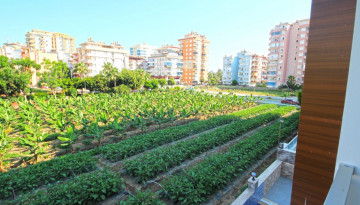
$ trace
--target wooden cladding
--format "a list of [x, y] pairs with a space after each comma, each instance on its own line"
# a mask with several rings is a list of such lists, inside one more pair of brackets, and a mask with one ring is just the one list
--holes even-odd
[[301, 111], [299, 127], [299, 134], [296, 155], [291, 204], [307, 205], [318, 204], [323, 204], [327, 195], [333, 179], [340, 133], [346, 89], [351, 50], [355, 15], [356, 0], [313, 0], [311, 14], [306, 67]]

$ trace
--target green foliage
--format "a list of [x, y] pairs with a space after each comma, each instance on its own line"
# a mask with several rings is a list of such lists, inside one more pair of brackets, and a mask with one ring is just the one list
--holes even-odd
[[246, 110], [244, 110], [227, 115], [214, 117], [207, 120], [192, 122], [185, 125], [178, 126], [174, 127], [170, 127], [162, 130], [158, 130], [154, 132], [147, 134], [135, 136], [133, 137], [115, 144], [111, 144], [100, 147], [93, 151], [98, 154], [102, 154], [104, 158], [114, 162], [119, 161], [128, 157], [142, 152], [148, 149], [152, 148], [174, 141], [214, 128], [231, 122], [237, 119], [244, 118], [264, 111], [276, 107], [275, 105], [264, 105]]
[[13, 139], [8, 136], [10, 135], [6, 134], [10, 131], [8, 129], [7, 131], [4, 125], [0, 125], [0, 172], [1, 172], [5, 171], [4, 167], [3, 162], [5, 158], [5, 154], [11, 149], [13, 145], [12, 143]]
[[237, 80], [233, 79], [235, 80], [232, 80], [232, 85], [234, 86], [238, 85], [238, 84]]
[[[220, 84], [220, 83], [222, 80], [222, 76], [223, 74], [221, 69], [218, 69], [218, 71], [216, 73], [212, 71], [211, 70], [208, 74], [208, 79], [205, 79], [206, 82], [210, 82], [208, 83], [212, 85], [219, 84]], [[201, 82], [201, 79], [200, 82], [202, 83], [204, 82]]]
[[158, 82], [162, 88], [163, 87], [165, 87], [163, 86], [167, 84], [167, 81], [164, 79], [159, 79]]
[[67, 90], [66, 94], [69, 96], [76, 97], [78, 93], [76, 88], [72, 87], [71, 87]]
[[52, 186], [45, 190], [40, 190], [34, 193], [23, 195], [18, 197], [17, 199], [9, 203], [20, 204], [32, 205], [53, 204], [95, 204], [95, 202], [99, 202], [104, 200], [110, 196], [121, 191], [125, 187], [123, 179], [121, 179], [119, 174], [112, 172], [108, 170], [100, 170], [94, 172], [81, 175], [76, 177], [72, 180]]
[[66, 132], [64, 136], [58, 136], [58, 139], [63, 142], [62, 146], [70, 147], [71, 148], [71, 152], [73, 152], [73, 148], [72, 146], [74, 143], [78, 138], [80, 134], [77, 130], [76, 130], [74, 125], [73, 125], [70, 127], [66, 128]]
[[[26, 72], [20, 72], [17, 70], [9, 67], [5, 67], [5, 68], [0, 69], [0, 94], [10, 95], [14, 95], [19, 94], [20, 90], [24, 90], [30, 82], [30, 80], [31, 74], [30, 74]], [[3, 64], [5, 64], [4, 61]]]
[[157, 79], [153, 79], [151, 80], [152, 88], [153, 89], [158, 89], [159, 85], [159, 83]]
[[146, 81], [144, 85], [145, 88], [148, 89], [152, 89], [153, 87], [153, 85], [151, 81]]
[[87, 73], [88, 75], [89, 70], [86, 65], [82, 62], [75, 64], [73, 72], [76, 73], [78, 73], [82, 79]]
[[125, 95], [130, 94], [131, 88], [125, 85], [121, 85], [113, 88], [114, 92], [115, 93]]
[[256, 86], [257, 87], [265, 87], [263, 88], [267, 87], [267, 83], [265, 82], [259, 82], [261, 83], [257, 83]]
[[297, 94], [299, 104], [301, 105], [302, 99], [302, 91], [299, 91]]
[[[165, 184], [165, 188], [170, 194], [172, 199], [177, 200], [183, 204], [200, 204], [206, 200], [208, 196], [215, 193], [219, 189], [223, 187], [235, 177], [241, 174], [250, 167], [253, 163], [262, 158], [267, 153], [277, 145], [277, 139], [279, 128], [279, 122], [273, 125], [263, 128], [259, 131], [234, 145], [225, 153], [221, 153], [210, 156], [203, 161], [193, 167], [186, 169], [184, 172], [174, 176]], [[297, 129], [298, 123], [299, 113], [298, 113], [284, 119], [283, 128], [281, 131], [281, 138], [288, 136], [290, 134]]]
[[289, 75], [287, 80], [286, 84], [289, 89], [294, 89], [295, 85], [296, 85], [296, 81], [294, 76], [293, 75]]
[[46, 82], [49, 87], [51, 88], [54, 95], [56, 98], [56, 93], [55, 88], [56, 88], [62, 85], [62, 80], [68, 77], [69, 70], [67, 65], [65, 62], [59, 61], [60, 62], [53, 61], [51, 62], [50, 60], [46, 59], [43, 63], [44, 67], [47, 71], [42, 73], [41, 75], [44, 82]]
[[175, 85], [176, 83], [174, 79], [172, 78], [168, 79], [168, 83], [167, 81], [168, 85]]
[[140, 191], [133, 197], [129, 197], [126, 201], [122, 201], [118, 204], [121, 205], [164, 205], [166, 204], [162, 202], [157, 195], [149, 191], [141, 192]]
[[174, 145], [156, 149], [143, 155], [127, 161], [124, 163], [127, 173], [137, 177], [138, 181], [144, 182], [154, 177], [160, 173], [168, 171], [172, 167], [180, 164], [186, 160], [193, 158], [199, 154], [225, 143], [238, 137], [255, 128], [280, 117], [280, 116], [296, 109], [293, 107], [280, 107], [280, 108], [266, 112], [253, 118], [237, 121], [209, 133], [203, 134], [196, 138], [180, 142]]
[[17, 195], [29, 192], [41, 186], [61, 180], [78, 174], [94, 170], [96, 168], [95, 161], [88, 153], [80, 153], [75, 154], [70, 154], [57, 158], [53, 159], [23, 168], [14, 169], [4, 173], [0, 173], [0, 199], [7, 199], [13, 196], [13, 192]]

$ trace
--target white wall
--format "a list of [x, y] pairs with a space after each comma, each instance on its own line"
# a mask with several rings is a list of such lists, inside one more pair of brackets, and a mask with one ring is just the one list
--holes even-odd
[[338, 168], [339, 163], [343, 163], [355, 166], [355, 174], [360, 175], [360, 107], [360, 79], [359, 81], [360, 73], [360, 37], [360, 1], [357, 2], [353, 41], [348, 79], [346, 95], [343, 116], [340, 138], [337, 157], [336, 168]]

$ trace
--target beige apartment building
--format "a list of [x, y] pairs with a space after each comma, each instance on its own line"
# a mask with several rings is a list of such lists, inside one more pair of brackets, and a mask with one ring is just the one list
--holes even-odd
[[90, 37], [87, 42], [80, 44], [80, 48], [78, 50], [79, 53], [78, 58], [78, 62], [83, 62], [89, 67], [87, 68], [91, 71], [87, 74], [90, 76], [94, 76], [100, 73], [103, 69], [103, 65], [108, 62], [110, 63], [120, 71], [124, 68], [129, 69], [129, 58], [128, 51], [121, 45], [117, 42], [114, 42], [109, 45], [103, 42], [99, 41], [100, 42], [94, 42]]
[[208, 63], [209, 45], [210, 41], [207, 40], [206, 36], [199, 34], [195, 32], [188, 33], [183, 39], [179, 39], [180, 49], [180, 54], [182, 55], [183, 65], [183, 72], [182, 81], [184, 85], [193, 85], [205, 83], [208, 81]]
[[66, 34], [39, 30], [36, 29], [26, 33], [26, 44], [30, 51], [37, 51], [45, 53], [55, 53], [58, 55], [58, 59], [68, 63], [72, 55], [75, 51], [75, 38], [70, 36]]
[[308, 36], [310, 20], [306, 19], [304, 20], [299, 20], [292, 24], [286, 23], [281, 23], [271, 30], [270, 34], [270, 38], [268, 60], [267, 83], [267, 87], [278, 87], [278, 86], [286, 83], [288, 76], [292, 75], [295, 76], [296, 83], [300, 85], [303, 84], [305, 67], [306, 67], [307, 46], [308, 42]]

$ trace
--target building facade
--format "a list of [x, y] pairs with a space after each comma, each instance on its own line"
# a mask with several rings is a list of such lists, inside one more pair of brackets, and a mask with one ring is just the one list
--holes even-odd
[[39, 51], [45, 53], [56, 53], [58, 56], [58, 60], [61, 60], [68, 63], [71, 59], [72, 54], [75, 52], [75, 38], [70, 36], [66, 34], [37, 30], [36, 29], [26, 33], [26, 44], [30, 51]]
[[0, 55], [3, 55], [9, 58], [10, 59], [19, 59], [23, 58], [24, 53], [26, 49], [26, 45], [25, 45], [21, 43], [17, 42], [18, 43], [4, 43], [2, 48], [1, 46], [0, 49]]
[[173, 78], [177, 84], [180, 84], [181, 82], [182, 77], [183, 73], [182, 69], [183, 67], [182, 57], [179, 53], [180, 49], [171, 45], [164, 45], [148, 58], [148, 64], [146, 70], [153, 78], [159, 78], [168, 79]]
[[223, 57], [223, 70], [222, 83], [228, 85], [232, 84], [232, 79], [233, 81], [232, 74], [232, 64], [234, 59], [233, 56], [227, 56]]
[[184, 36], [186, 37], [178, 40], [180, 45], [180, 54], [182, 55], [183, 65], [183, 74], [182, 81], [184, 85], [193, 85], [205, 83], [208, 81], [208, 65], [209, 45], [210, 41], [207, 40], [206, 36], [193, 32], [192, 32]]
[[232, 81], [235, 80], [237, 81], [239, 85], [251, 86], [255, 86], [257, 83], [261, 83], [265, 81], [267, 76], [266, 77], [267, 63], [267, 57], [259, 55], [250, 53], [246, 51], [240, 51], [236, 57], [228, 56], [223, 57], [223, 84], [232, 84]]
[[141, 43], [143, 44], [139, 44], [132, 47], [130, 47], [130, 56], [133, 56], [145, 58], [145, 59], [149, 57], [153, 54], [157, 52], [157, 50], [156, 52], [157, 47], [149, 45], [145, 44], [147, 43]]
[[288, 76], [292, 75], [295, 76], [296, 82], [298, 84], [303, 84], [304, 74], [306, 63], [307, 48], [309, 25], [310, 22], [308, 18], [304, 20], [299, 20], [292, 24], [286, 23], [281, 23], [271, 30], [270, 34], [270, 38], [268, 59], [267, 86], [270, 87], [278, 87], [278, 86], [286, 83]]
[[94, 76], [100, 73], [103, 69], [103, 65], [108, 62], [109, 62], [115, 67], [119, 70], [124, 68], [129, 69], [129, 59], [128, 52], [123, 46], [116, 42], [112, 43], [108, 45], [103, 42], [94, 42], [90, 37], [87, 42], [80, 44], [80, 48], [78, 49], [79, 53], [79, 62], [84, 62], [88, 66], [89, 72], [88, 76]]

